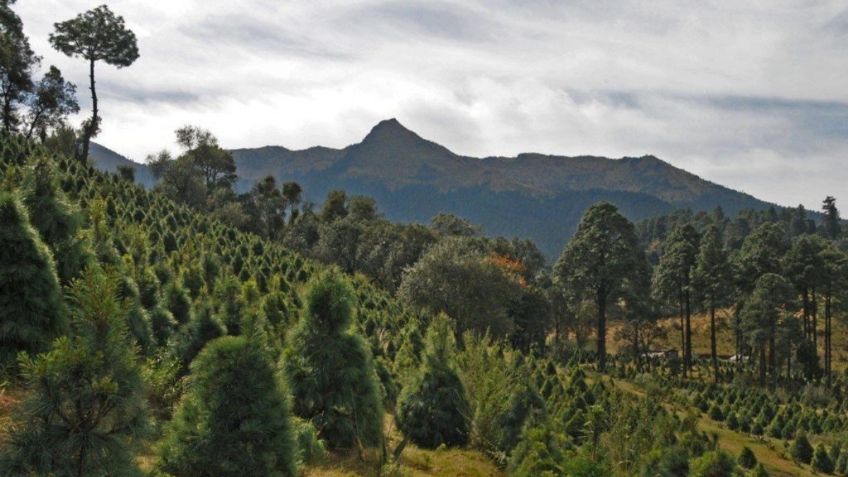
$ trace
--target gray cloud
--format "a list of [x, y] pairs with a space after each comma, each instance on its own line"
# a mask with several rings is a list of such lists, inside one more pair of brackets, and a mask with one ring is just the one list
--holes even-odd
[[[824, 193], [848, 197], [848, 169], [842, 165], [848, 152], [848, 55], [844, 50], [848, 16], [843, 0], [778, 0], [767, 4], [716, 1], [521, 0], [407, 1], [369, 0], [274, 1], [174, 0], [166, 2], [115, 0], [108, 2], [138, 34], [142, 56], [134, 66], [119, 70], [100, 64], [97, 71], [105, 121], [101, 142], [136, 159], [170, 144], [175, 127], [192, 122], [215, 131], [226, 146], [241, 147], [276, 144], [299, 148], [320, 144], [339, 147], [358, 141], [379, 120], [393, 116], [421, 134], [467, 156], [511, 155], [527, 151], [561, 154], [635, 155], [653, 154], [709, 179], [778, 203], [816, 207]], [[46, 41], [53, 24], [92, 6], [82, 0], [40, 0], [16, 3], [36, 50], [78, 84], [85, 105], [86, 65], [52, 51]]]

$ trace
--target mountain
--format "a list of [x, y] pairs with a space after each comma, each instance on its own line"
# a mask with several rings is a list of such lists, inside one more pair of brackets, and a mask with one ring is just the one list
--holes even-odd
[[90, 148], [89, 155], [93, 158], [98, 169], [108, 172], [115, 173], [120, 166], [131, 166], [135, 171], [135, 181], [151, 188], [155, 183], [155, 179], [147, 166], [133, 161], [97, 143], [91, 143]]
[[[307, 200], [319, 203], [330, 190], [341, 188], [352, 194], [374, 196], [387, 219], [405, 222], [427, 222], [439, 212], [450, 212], [482, 225], [487, 234], [530, 238], [551, 258], [556, 257], [575, 230], [583, 211], [593, 203], [604, 200], [614, 203], [632, 221], [667, 213], [676, 209], [711, 210], [720, 205], [729, 215], [743, 209], [763, 209], [771, 205], [746, 194], [715, 184], [652, 156], [612, 159], [593, 156], [566, 157], [528, 153], [512, 157], [477, 158], [459, 155], [436, 143], [422, 138], [393, 118], [375, 125], [361, 142], [341, 149], [314, 147], [303, 150], [292, 150], [279, 146], [232, 150], [239, 174], [239, 189], [246, 190], [257, 180], [270, 174], [282, 181], [296, 181], [303, 185]], [[100, 158], [98, 149], [92, 153], [99, 167], [114, 163]]]

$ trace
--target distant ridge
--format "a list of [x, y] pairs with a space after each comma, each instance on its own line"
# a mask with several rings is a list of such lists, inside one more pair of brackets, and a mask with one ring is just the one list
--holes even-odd
[[[633, 221], [684, 208], [707, 211], [719, 206], [731, 215], [743, 209], [764, 209], [773, 205], [747, 194], [710, 182], [653, 156], [631, 157], [616, 159], [593, 156], [561, 156], [526, 153], [513, 157], [476, 158], [458, 155], [441, 145], [423, 138], [393, 118], [378, 122], [360, 142], [341, 149], [318, 147], [295, 151], [279, 146], [232, 150], [238, 169], [240, 190], [246, 190], [256, 181], [269, 174], [282, 181], [294, 180], [303, 184], [307, 199], [319, 203], [330, 190], [341, 188], [352, 194], [361, 194], [373, 196], [388, 219], [407, 222], [427, 222], [438, 212], [451, 212], [483, 225], [487, 234], [531, 238], [551, 258], [556, 256], [575, 230], [583, 211], [594, 202], [605, 200], [616, 205]], [[91, 151], [98, 167], [109, 170], [118, 162], [106, 148], [97, 147]]]

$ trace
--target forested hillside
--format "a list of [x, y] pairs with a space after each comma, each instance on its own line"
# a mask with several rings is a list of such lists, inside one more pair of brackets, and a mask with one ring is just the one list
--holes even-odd
[[[652, 156], [612, 159], [591, 156], [575, 157], [523, 154], [516, 157], [492, 157], [483, 159], [461, 156], [408, 130], [394, 118], [375, 125], [361, 142], [342, 149], [316, 147], [297, 151], [278, 146], [231, 150], [238, 172], [237, 190], [245, 191], [270, 174], [278, 181], [295, 180], [304, 187], [306, 200], [317, 202], [333, 189], [343, 189], [350, 193], [370, 196], [377, 200], [386, 216], [393, 221], [426, 223], [439, 212], [452, 213], [484, 227], [486, 234], [530, 238], [549, 257], [555, 257], [575, 230], [583, 211], [598, 200], [614, 203], [631, 220], [641, 220], [683, 208], [706, 212], [721, 206], [729, 215], [745, 209], [764, 210], [770, 205], [748, 195], [711, 183]], [[92, 157], [102, 170], [114, 171], [115, 153], [100, 147], [92, 150]], [[141, 183], [150, 184], [149, 175], [139, 176]], [[138, 171], [145, 169], [129, 162]]]

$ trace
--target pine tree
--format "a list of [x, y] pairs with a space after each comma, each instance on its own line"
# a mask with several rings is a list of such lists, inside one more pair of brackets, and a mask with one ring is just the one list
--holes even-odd
[[711, 359], [713, 367], [714, 379], [719, 381], [719, 374], [717, 352], [716, 327], [716, 309], [721, 306], [727, 304], [727, 297], [730, 293], [732, 277], [726, 252], [723, 247], [721, 233], [717, 226], [711, 226], [706, 232], [703, 237], [697, 258], [694, 278], [697, 294], [709, 311], [710, 321], [710, 341]]
[[414, 379], [404, 387], [399, 399], [396, 417], [398, 426], [406, 438], [421, 447], [433, 449], [443, 444], [449, 446], [461, 446], [468, 442], [471, 412], [462, 383], [451, 365], [452, 356], [455, 350], [454, 329], [451, 321], [446, 315], [440, 314], [434, 320], [427, 331], [424, 363]]
[[799, 432], [791, 444], [790, 453], [793, 459], [805, 464], [810, 464], [814, 450], [806, 436], [803, 432]]
[[692, 361], [691, 330], [691, 320], [694, 277], [696, 262], [698, 258], [700, 237], [692, 225], [687, 224], [672, 231], [665, 243], [666, 249], [655, 270], [654, 279], [654, 290], [658, 297], [677, 304], [680, 315], [681, 324], [682, 346], [684, 362], [683, 373], [687, 374], [691, 366]]
[[817, 445], [811, 461], [812, 467], [816, 470], [828, 474], [832, 473], [834, 470], [834, 464], [825, 446], [821, 443]]
[[30, 224], [28, 214], [16, 195], [8, 192], [0, 192], [0, 270], [0, 365], [14, 364], [18, 351], [36, 352], [45, 351], [49, 343], [68, 329], [62, 301], [61, 291], [50, 251]]
[[738, 464], [742, 467], [746, 469], [751, 469], [755, 467], [757, 463], [757, 459], [749, 447], [745, 446], [742, 450], [737, 460]]
[[554, 268], [555, 277], [567, 289], [572, 291], [578, 301], [586, 300], [594, 304], [596, 310], [597, 346], [596, 350], [599, 368], [604, 371], [606, 363], [607, 312], [617, 301], [628, 278], [642, 270], [637, 262], [644, 259], [639, 249], [633, 225], [611, 204], [604, 202], [592, 206], [585, 213], [575, 235], [563, 251]]
[[0, 469], [6, 475], [105, 476], [137, 475], [131, 447], [147, 428], [142, 389], [142, 381], [135, 351], [127, 334], [123, 306], [117, 299], [116, 281], [98, 270], [90, 269], [72, 285], [73, 311], [73, 331], [70, 336], [58, 338], [49, 352], [32, 358], [23, 358], [21, 364], [29, 389], [28, 397], [20, 406], [12, 428], [10, 441]]
[[364, 340], [350, 329], [352, 314], [352, 289], [343, 279], [333, 273], [324, 273], [311, 280], [305, 295], [305, 309], [299, 324], [289, 335], [283, 358], [283, 365], [292, 388], [295, 414], [312, 422], [331, 448], [350, 448], [356, 445], [369, 446], [381, 444], [383, 411], [379, 391], [379, 384], [370, 352]]
[[186, 395], [182, 399], [159, 447], [159, 469], [176, 476], [184, 477], [261, 475], [280, 477], [297, 475], [297, 453], [284, 382], [265, 352], [247, 337], [230, 337], [217, 338], [208, 344], [191, 365], [191, 383]]
[[28, 178], [24, 196], [24, 203], [27, 207], [32, 224], [52, 252], [56, 260], [57, 272], [63, 284], [78, 276], [94, 260], [86, 243], [78, 234], [83, 219], [72, 206], [68, 204], [56, 183], [55, 174], [51, 165], [46, 159], [41, 159], [36, 164]]
[[841, 230], [840, 219], [840, 215], [836, 205], [836, 199], [831, 196], [827, 196], [823, 202], [822, 209], [824, 216], [822, 222], [822, 231], [827, 238], [836, 239], [840, 236]]

